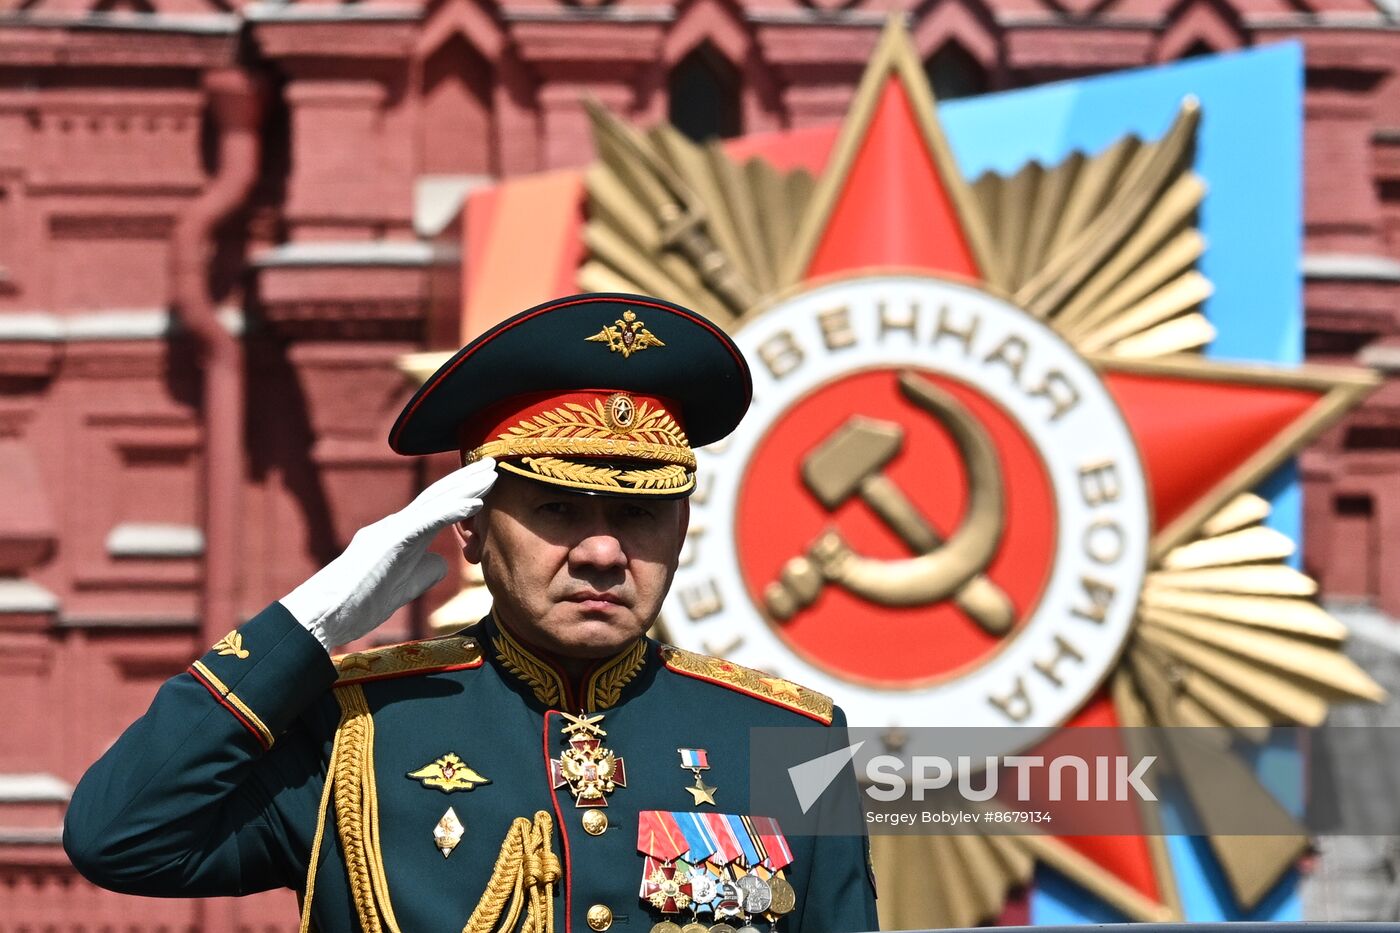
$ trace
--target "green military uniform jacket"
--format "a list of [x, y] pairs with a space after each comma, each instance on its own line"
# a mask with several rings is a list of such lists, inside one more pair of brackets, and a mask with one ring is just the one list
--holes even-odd
[[[66, 815], [64, 845], [79, 872], [104, 888], [150, 896], [240, 895], [278, 887], [313, 891], [308, 914], [313, 927], [327, 932], [379, 927], [413, 933], [463, 930], [475, 911], [477, 927], [494, 919], [482, 899], [514, 820], [525, 817], [539, 842], [540, 812], [554, 825], [545, 850], [516, 860], [530, 869], [496, 878], [505, 896], [517, 880], [538, 892], [520, 920], [563, 933], [646, 933], [659, 920], [690, 921], [689, 911], [667, 917], [638, 896], [644, 870], [636, 832], [642, 810], [748, 813], [750, 726], [844, 726], [842, 714], [824, 697], [776, 678], [643, 639], [599, 665], [578, 685], [488, 619], [463, 634], [330, 659], [310, 634], [276, 602], [160, 689], [151, 707], [82, 778]], [[790, 837], [793, 860], [784, 873], [796, 896], [796, 907], [776, 924], [778, 933], [840, 933], [878, 928], [866, 846], [861, 837]], [[590, 834], [568, 786], [558, 787], [550, 765], [567, 746], [564, 712], [602, 714], [603, 744], [625, 763], [625, 783], [606, 796], [606, 830]], [[706, 749], [716, 806], [696, 805], [676, 750], [681, 747]], [[445, 858], [432, 832], [450, 806], [462, 828], [461, 841]], [[450, 752], [475, 776], [449, 763], [451, 780], [430, 782]]]

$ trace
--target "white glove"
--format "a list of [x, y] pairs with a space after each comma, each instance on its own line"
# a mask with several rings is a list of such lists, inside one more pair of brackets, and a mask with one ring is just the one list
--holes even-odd
[[441, 557], [426, 550], [438, 532], [451, 524], [476, 514], [482, 506], [482, 498], [496, 480], [495, 461], [488, 457], [457, 470], [425, 489], [405, 508], [358, 530], [343, 553], [279, 601], [327, 650], [364, 636], [444, 577], [447, 563]]

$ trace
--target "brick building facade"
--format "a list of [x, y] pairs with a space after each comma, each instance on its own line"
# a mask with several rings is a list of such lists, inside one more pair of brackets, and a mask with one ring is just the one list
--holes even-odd
[[[592, 158], [585, 94], [640, 124], [667, 118], [694, 134], [757, 132], [839, 121], [887, 14], [904, 10], [937, 91], [949, 96], [991, 91], [1283, 40], [1306, 46], [1306, 345], [1309, 358], [1400, 371], [1400, 9], [1390, 0], [888, 0], [686, 0], [680, 4], [585, 0], [364, 0], [358, 3], [171, 0], [0, 0], [0, 656], [7, 660], [0, 701], [8, 712], [0, 756], [0, 929], [43, 927], [286, 929], [295, 911], [285, 893], [238, 903], [143, 902], [100, 893], [73, 876], [56, 837], [69, 786], [170, 674], [244, 617], [289, 590], [337, 552], [357, 527], [396, 508], [434, 468], [391, 456], [383, 438], [410, 388], [395, 363], [404, 351], [457, 344], [462, 195], [492, 179], [580, 165]], [[1400, 379], [1394, 378], [1304, 457], [1307, 563], [1329, 598], [1362, 600], [1400, 616], [1400, 515]], [[391, 621], [384, 638], [410, 637], [424, 625], [424, 606]]]

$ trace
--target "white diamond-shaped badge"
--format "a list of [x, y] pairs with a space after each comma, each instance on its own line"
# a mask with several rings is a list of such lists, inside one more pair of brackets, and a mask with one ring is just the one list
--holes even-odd
[[433, 837], [437, 847], [445, 858], [449, 856], [458, 844], [464, 833], [464, 828], [453, 808], [449, 807], [438, 822], [433, 831]]

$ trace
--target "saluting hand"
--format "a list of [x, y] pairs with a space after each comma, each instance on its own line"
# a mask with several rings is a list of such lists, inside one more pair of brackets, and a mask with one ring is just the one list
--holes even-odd
[[282, 605], [329, 650], [363, 636], [383, 623], [395, 612], [441, 580], [447, 571], [443, 558], [426, 550], [437, 533], [451, 524], [473, 516], [482, 508], [482, 498], [496, 480], [495, 459], [487, 458], [462, 467], [428, 487], [405, 508], [358, 530], [343, 553], [281, 600]]

